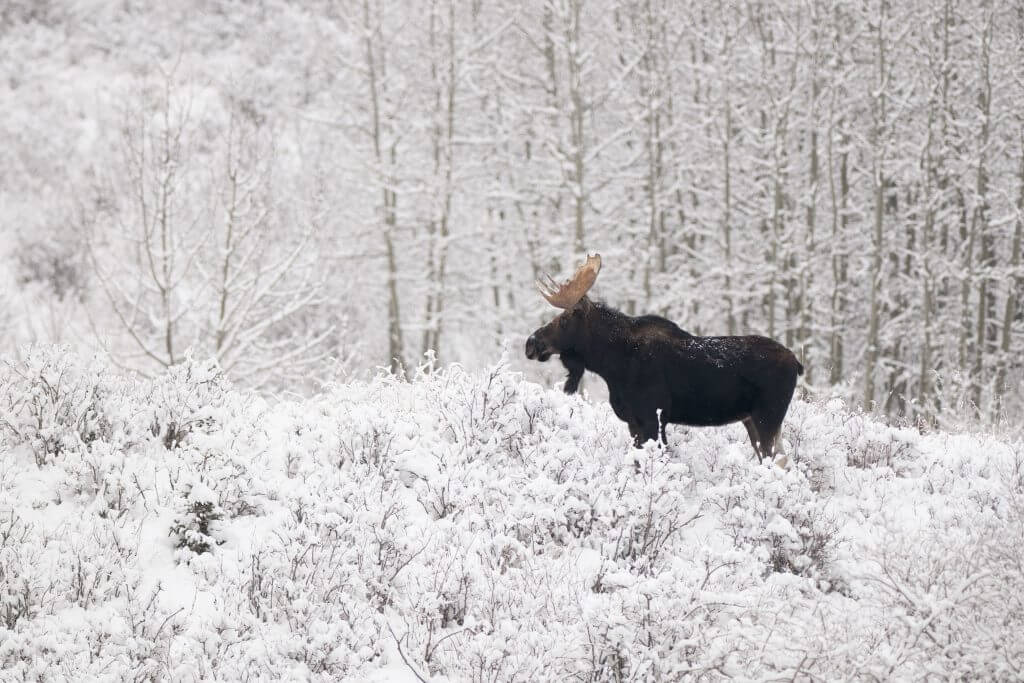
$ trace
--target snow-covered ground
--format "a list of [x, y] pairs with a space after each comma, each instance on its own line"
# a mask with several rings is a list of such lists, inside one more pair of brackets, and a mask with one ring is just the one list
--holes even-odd
[[194, 361], [153, 380], [124, 377], [100, 359], [78, 359], [60, 349], [38, 347], [22, 360], [0, 366], [0, 673], [3, 680], [405, 680], [462, 681], [758, 679], [1020, 679], [1024, 672], [1024, 454], [1019, 446], [979, 435], [921, 434], [871, 421], [840, 404], [793, 403], [785, 429], [792, 469], [757, 464], [742, 428], [670, 429], [670, 447], [632, 451], [625, 427], [606, 408], [523, 380], [500, 363], [489, 372], [467, 373], [456, 367], [406, 382], [390, 378], [329, 388], [311, 400], [273, 403], [228, 387], [212, 367]]

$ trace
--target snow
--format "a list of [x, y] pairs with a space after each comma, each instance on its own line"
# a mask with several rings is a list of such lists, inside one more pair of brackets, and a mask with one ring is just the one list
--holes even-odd
[[480, 373], [453, 366], [402, 381], [390, 376], [330, 387], [310, 399], [272, 403], [229, 386], [215, 365], [192, 360], [150, 381], [121, 375], [102, 358], [80, 359], [64, 349], [39, 346], [0, 366], [0, 680], [61, 679], [460, 681], [467, 680], [802, 678], [834, 679], [1017, 678], [1023, 670], [1024, 454], [1020, 446], [982, 434], [921, 433], [872, 420], [837, 401], [793, 404], [784, 429], [790, 469], [757, 463], [741, 427], [669, 430], [670, 446], [632, 450], [627, 430], [602, 401], [593, 403], [526, 381], [502, 362]]

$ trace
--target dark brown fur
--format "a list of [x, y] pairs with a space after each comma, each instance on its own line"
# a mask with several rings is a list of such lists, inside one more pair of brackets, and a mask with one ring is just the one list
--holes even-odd
[[775, 341], [761, 336], [698, 337], [689, 334], [667, 319], [656, 316], [629, 316], [585, 298], [533, 333], [526, 343], [526, 357], [544, 362], [557, 353], [569, 373], [564, 388], [567, 393], [575, 393], [585, 369], [600, 375], [608, 385], [610, 405], [617, 416], [626, 422], [637, 446], [660, 436], [664, 442], [667, 422], [701, 427], [743, 421], [758, 458], [771, 457], [799, 375], [804, 369], [791, 351]]

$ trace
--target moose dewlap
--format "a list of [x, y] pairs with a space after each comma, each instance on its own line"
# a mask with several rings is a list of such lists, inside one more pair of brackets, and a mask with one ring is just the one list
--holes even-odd
[[544, 362], [557, 353], [568, 372], [564, 390], [574, 394], [586, 369], [603, 377], [608, 387], [610, 405], [617, 416], [627, 424], [637, 446], [659, 437], [665, 442], [665, 425], [671, 423], [695, 426], [711, 426], [743, 421], [758, 459], [769, 458], [782, 451], [779, 436], [798, 378], [804, 370], [794, 353], [774, 340], [759, 335], [695, 337], [671, 321], [656, 315], [630, 316], [586, 297], [601, 268], [601, 257], [595, 254], [579, 267], [572, 278], [558, 286], [550, 277], [537, 285], [549, 304], [563, 311], [549, 323], [535, 330], [526, 341], [526, 357]]

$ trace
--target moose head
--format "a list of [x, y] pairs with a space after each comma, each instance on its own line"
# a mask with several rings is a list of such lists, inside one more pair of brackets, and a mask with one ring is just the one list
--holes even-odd
[[588, 317], [592, 305], [586, 295], [595, 282], [601, 267], [601, 258], [599, 254], [587, 257], [586, 262], [577, 269], [573, 277], [561, 285], [554, 282], [549, 276], [545, 276], [546, 282], [537, 281], [537, 286], [544, 298], [553, 306], [564, 311], [549, 323], [539, 328], [526, 340], [526, 355], [528, 359], [535, 359], [542, 362], [547, 361], [552, 354], [569, 355], [575, 351], [577, 345], [585, 339]]

